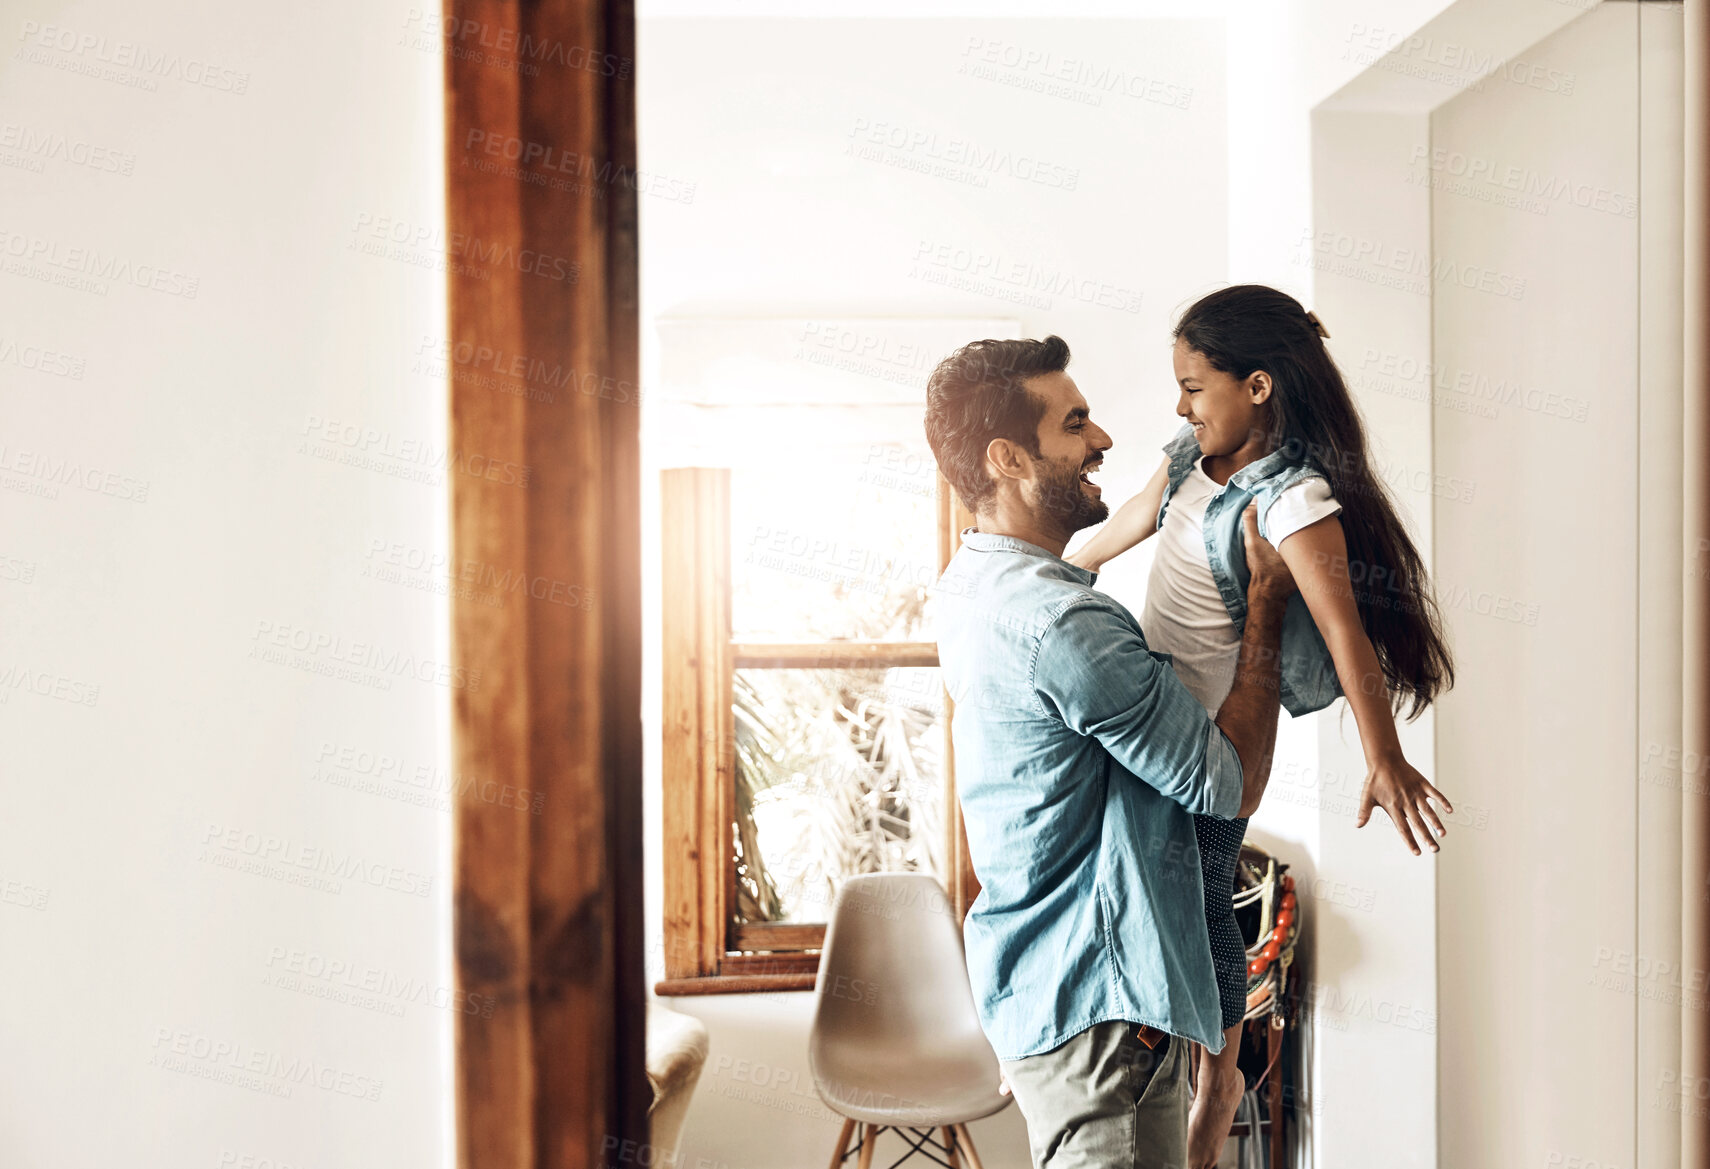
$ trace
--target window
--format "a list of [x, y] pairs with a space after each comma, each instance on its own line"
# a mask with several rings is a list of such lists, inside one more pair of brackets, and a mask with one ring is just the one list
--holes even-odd
[[[874, 427], [870, 401], [862, 425], [845, 428], [834, 421], [850, 405], [832, 391], [806, 389], [791, 403], [774, 393], [714, 418], [704, 392], [693, 401], [701, 454], [717, 453], [707, 434], [722, 435], [727, 466], [677, 467], [661, 471], [663, 725], [664, 994], [811, 988], [830, 906], [844, 877], [863, 872], [923, 870], [938, 875], [962, 913], [977, 892], [960, 823], [949, 734], [950, 704], [938, 676], [931, 589], [954, 547], [954, 533], [972, 522], [937, 473], [920, 431], [920, 389], [933, 361], [973, 336], [1011, 335], [958, 322], [954, 340], [903, 359], [918, 366], [906, 400], [879, 403], [891, 426]], [[804, 337], [828, 328], [821, 322], [803, 324]]]

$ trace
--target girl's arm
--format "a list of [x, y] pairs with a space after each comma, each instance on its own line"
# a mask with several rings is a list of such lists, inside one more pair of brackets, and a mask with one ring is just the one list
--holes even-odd
[[1373, 647], [1362, 626], [1349, 574], [1345, 536], [1339, 518], [1333, 514], [1286, 537], [1277, 548], [1298, 584], [1299, 590], [1331, 653], [1342, 688], [1355, 715], [1368, 768], [1356, 826], [1365, 826], [1375, 805], [1383, 807], [1412, 853], [1420, 854], [1415, 832], [1434, 853], [1445, 830], [1430, 800], [1436, 800], [1448, 814], [1453, 811], [1450, 801], [1403, 758], [1393, 719], [1387, 686]]
[[1121, 506], [1084, 546], [1065, 558], [1071, 563], [1094, 572], [1099, 571], [1105, 563], [1154, 534], [1157, 515], [1168, 480], [1169, 460], [1167, 456], [1142, 491]]

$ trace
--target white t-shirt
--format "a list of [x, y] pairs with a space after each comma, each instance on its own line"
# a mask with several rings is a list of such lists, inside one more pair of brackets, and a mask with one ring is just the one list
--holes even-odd
[[[1232, 688], [1240, 640], [1213, 578], [1204, 539], [1203, 520], [1208, 503], [1225, 488], [1210, 478], [1197, 460], [1171, 499], [1157, 543], [1141, 617], [1142, 632], [1150, 648], [1173, 655], [1176, 674], [1209, 714], [1214, 715]], [[1310, 477], [1280, 493], [1265, 518], [1270, 542], [1279, 546], [1286, 537], [1342, 509], [1324, 479]]]

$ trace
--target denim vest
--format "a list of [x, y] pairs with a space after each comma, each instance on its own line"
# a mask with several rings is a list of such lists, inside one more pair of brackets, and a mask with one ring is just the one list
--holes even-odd
[[[1308, 478], [1326, 477], [1306, 459], [1292, 459], [1280, 449], [1236, 471], [1222, 489], [1207, 502], [1203, 527], [1212, 576], [1237, 631], [1244, 629], [1250, 573], [1246, 566], [1242, 516], [1249, 501], [1256, 503], [1259, 533], [1269, 540], [1267, 521], [1270, 507], [1284, 490]], [[1285, 612], [1281, 639], [1280, 702], [1293, 717], [1324, 709], [1343, 694], [1330, 652], [1299, 592], [1290, 597]], [[1186, 424], [1163, 449], [1169, 457], [1168, 481], [1156, 519], [1160, 531], [1172, 497], [1202, 455], [1191, 426]]]

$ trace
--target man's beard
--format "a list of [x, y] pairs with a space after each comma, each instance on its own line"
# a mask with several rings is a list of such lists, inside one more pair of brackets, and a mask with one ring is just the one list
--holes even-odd
[[1045, 464], [1047, 470], [1041, 477], [1035, 490], [1035, 506], [1060, 526], [1065, 537], [1085, 528], [1102, 522], [1109, 517], [1109, 506], [1101, 499], [1089, 498], [1079, 478], [1086, 464], [1081, 461], [1061, 460]]

